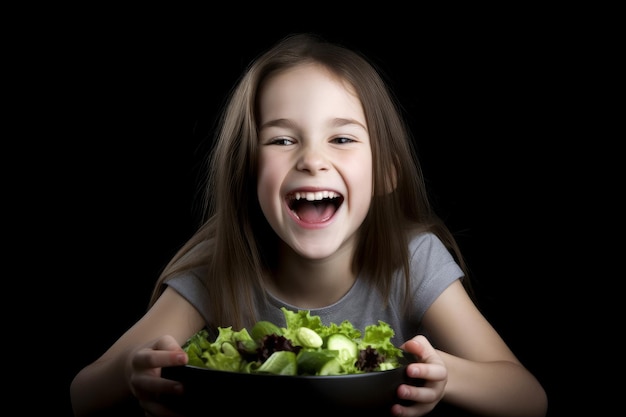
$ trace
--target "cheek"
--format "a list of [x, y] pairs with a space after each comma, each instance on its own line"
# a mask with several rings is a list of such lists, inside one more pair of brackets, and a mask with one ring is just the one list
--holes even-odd
[[271, 164], [261, 158], [259, 162], [257, 189], [257, 193], [259, 202], [264, 211], [266, 210], [271, 202], [278, 194], [280, 186], [279, 174], [277, 164]]
[[362, 208], [366, 213], [369, 207], [373, 194], [372, 179], [372, 165], [371, 156], [360, 159], [358, 163], [353, 163], [349, 171], [350, 173], [350, 194], [353, 202], [358, 205], [354, 208]]
[[355, 183], [359, 190], [358, 194], [358, 198], [363, 205], [367, 207], [366, 212], [369, 208], [369, 205], [373, 196], [372, 177], [370, 172], [365, 173], [357, 180], [359, 181]]
[[359, 161], [353, 163], [352, 171], [353, 173], [352, 177], [354, 182], [360, 189], [367, 190], [370, 195], [372, 194], [372, 182], [373, 174], [372, 161], [371, 154], [364, 155]]

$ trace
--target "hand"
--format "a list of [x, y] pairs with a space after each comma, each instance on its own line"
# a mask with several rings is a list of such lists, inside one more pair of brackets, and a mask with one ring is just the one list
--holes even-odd
[[140, 348], [130, 356], [129, 378], [131, 391], [138, 400], [141, 407], [145, 410], [146, 416], [178, 416], [175, 412], [165, 405], [165, 400], [174, 396], [181, 396], [184, 387], [179, 382], [161, 378], [161, 367], [184, 365], [188, 363], [188, 356], [174, 338], [170, 336], [163, 336], [152, 342], [147, 346]]
[[443, 397], [447, 379], [448, 372], [443, 360], [427, 339], [426, 337], [419, 335], [399, 346], [400, 348], [420, 358], [419, 362], [409, 364], [407, 368], [407, 375], [412, 378], [419, 378], [425, 381], [422, 386], [415, 386], [404, 384], [400, 385], [397, 390], [397, 394], [400, 399], [412, 401], [416, 403], [406, 406], [398, 404], [393, 405], [392, 410], [393, 415], [398, 416], [422, 416], [432, 411]]

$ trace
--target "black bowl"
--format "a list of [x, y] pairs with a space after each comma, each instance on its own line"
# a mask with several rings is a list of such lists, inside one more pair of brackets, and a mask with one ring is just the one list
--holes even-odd
[[185, 394], [170, 405], [190, 416], [196, 417], [216, 415], [218, 409], [227, 410], [227, 415], [239, 415], [243, 414], [258, 415], [274, 414], [286, 416], [332, 416], [358, 412], [355, 416], [389, 416], [391, 406], [396, 403], [405, 403], [396, 397], [397, 387], [401, 384], [421, 385], [423, 380], [407, 377], [406, 370], [408, 364], [417, 360], [414, 356], [405, 352], [404, 357], [400, 358], [401, 366], [391, 370], [346, 375], [326, 376], [297, 376], [219, 371], [189, 365], [163, 368], [162, 377], [183, 382]]

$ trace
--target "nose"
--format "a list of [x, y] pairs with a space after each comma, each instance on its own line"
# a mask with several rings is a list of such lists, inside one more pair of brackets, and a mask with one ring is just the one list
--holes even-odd
[[312, 175], [329, 170], [330, 166], [330, 163], [322, 151], [316, 147], [312, 146], [305, 146], [302, 150], [297, 162], [296, 168], [300, 171], [308, 172]]

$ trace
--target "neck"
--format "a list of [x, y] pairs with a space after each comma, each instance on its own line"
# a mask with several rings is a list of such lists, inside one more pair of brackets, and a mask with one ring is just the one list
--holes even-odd
[[357, 279], [352, 269], [352, 251], [339, 251], [332, 256], [324, 259], [311, 259], [303, 258], [288, 248], [282, 251], [278, 269], [270, 273], [267, 280], [269, 291], [275, 296], [290, 304], [303, 309], [321, 308], [335, 303], [347, 293]]

